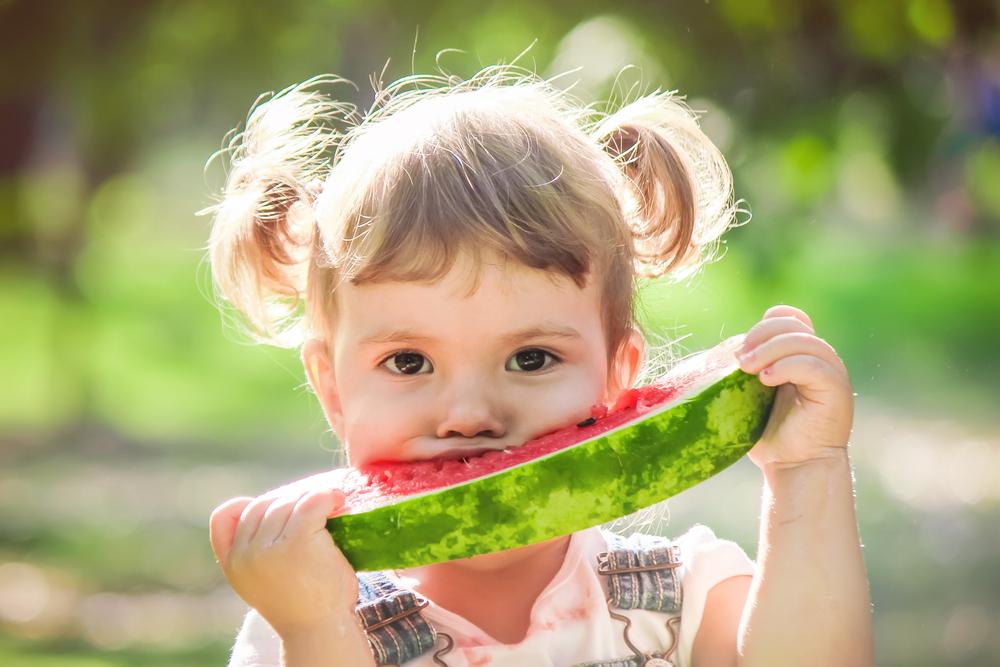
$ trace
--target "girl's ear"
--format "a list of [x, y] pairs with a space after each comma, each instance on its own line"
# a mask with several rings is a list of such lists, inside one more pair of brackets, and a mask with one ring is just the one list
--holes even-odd
[[307, 377], [313, 390], [320, 402], [328, 422], [336, 435], [340, 438], [343, 419], [342, 409], [335, 377], [333, 365], [329, 355], [328, 347], [324, 342], [317, 339], [309, 339], [304, 345], [302, 351], [302, 361], [306, 371]]
[[616, 356], [609, 377], [607, 392], [609, 401], [613, 401], [620, 392], [633, 386], [638, 376], [644, 358], [645, 348], [644, 340], [641, 334], [637, 329], [633, 328]]

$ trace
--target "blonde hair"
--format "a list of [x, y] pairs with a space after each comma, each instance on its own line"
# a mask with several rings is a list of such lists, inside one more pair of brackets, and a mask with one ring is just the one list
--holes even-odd
[[211, 209], [215, 216], [210, 245], [213, 276], [224, 300], [243, 313], [258, 341], [293, 347], [307, 335], [330, 341], [336, 313], [335, 291], [341, 282], [434, 281], [444, 277], [460, 254], [470, 255], [474, 265], [499, 258], [566, 277], [582, 288], [591, 278], [601, 281], [609, 357], [613, 357], [634, 327], [635, 277], [686, 276], [714, 254], [719, 236], [732, 222], [735, 210], [730, 172], [721, 154], [698, 127], [695, 116], [672, 93], [654, 92], [608, 114], [580, 104], [548, 81], [509, 66], [489, 67], [465, 82], [442, 77], [407, 77], [385, 88], [367, 114], [328, 100], [315, 89], [334, 80], [323, 76], [289, 88], [253, 106], [245, 128], [229, 142], [230, 170], [221, 202]]

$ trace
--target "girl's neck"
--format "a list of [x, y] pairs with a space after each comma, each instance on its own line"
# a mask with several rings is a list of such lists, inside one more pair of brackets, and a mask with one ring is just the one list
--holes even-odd
[[526, 637], [530, 625], [532, 609], [536, 600], [562, 567], [571, 537], [565, 536], [556, 539], [512, 550], [405, 570], [399, 574], [417, 583], [414, 587], [420, 594], [446, 609], [466, 619], [503, 644], [517, 644]]

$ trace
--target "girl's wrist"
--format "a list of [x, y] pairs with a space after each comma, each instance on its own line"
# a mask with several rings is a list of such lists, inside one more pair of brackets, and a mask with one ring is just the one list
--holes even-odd
[[340, 613], [312, 622], [292, 625], [275, 630], [281, 640], [283, 667], [300, 667], [327, 666], [333, 664], [347, 664], [365, 667], [375, 665], [367, 638], [356, 615], [352, 612]]
[[328, 615], [307, 621], [300, 621], [284, 624], [271, 623], [272, 627], [283, 642], [291, 641], [296, 642], [305, 637], [320, 635], [340, 636], [355, 628], [363, 633], [360, 621], [353, 609], [344, 611], [332, 612]]
[[812, 486], [825, 479], [840, 478], [845, 475], [851, 479], [852, 473], [848, 451], [846, 448], [829, 449], [825, 456], [792, 463], [772, 461], [761, 466], [767, 488], [774, 494], [802, 489], [804, 485]]

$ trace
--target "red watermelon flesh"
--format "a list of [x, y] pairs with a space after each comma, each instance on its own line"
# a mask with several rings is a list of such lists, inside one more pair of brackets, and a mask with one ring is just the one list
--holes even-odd
[[362, 512], [403, 499], [457, 485], [498, 473], [570, 447], [636, 420], [647, 413], [675, 401], [705, 383], [705, 378], [715, 377], [719, 370], [735, 365], [733, 352], [741, 341], [739, 337], [689, 359], [652, 384], [623, 391], [610, 408], [603, 405], [591, 407], [594, 424], [580, 427], [574, 424], [516, 447], [488, 452], [470, 459], [405, 462], [387, 462], [359, 468], [340, 468], [302, 481], [314, 484], [321, 478], [323, 486], [341, 489], [346, 496], [345, 513]]

